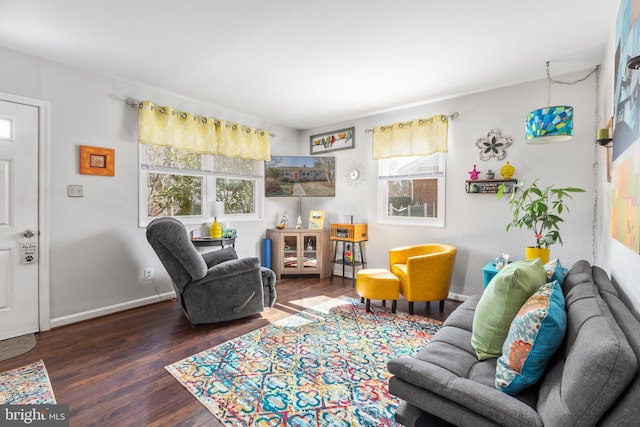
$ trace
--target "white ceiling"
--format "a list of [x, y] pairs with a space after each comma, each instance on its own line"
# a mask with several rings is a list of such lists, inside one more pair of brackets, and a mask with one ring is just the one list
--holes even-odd
[[539, 0], [526, 2], [510, 0], [170, 0], [0, 0], [0, 45], [87, 70], [156, 87], [293, 128], [309, 129], [406, 106], [545, 78], [545, 61], [551, 61], [552, 76], [588, 69], [600, 62], [614, 27], [619, 0]]

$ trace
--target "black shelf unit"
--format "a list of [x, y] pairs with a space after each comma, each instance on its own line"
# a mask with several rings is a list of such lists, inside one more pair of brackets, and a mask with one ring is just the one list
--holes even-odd
[[510, 193], [514, 191], [517, 187], [514, 185], [518, 183], [518, 179], [496, 179], [492, 180], [466, 180], [465, 185], [465, 189], [467, 193], [472, 194], [493, 194], [497, 193], [499, 185], [504, 184], [507, 188], [506, 193]]

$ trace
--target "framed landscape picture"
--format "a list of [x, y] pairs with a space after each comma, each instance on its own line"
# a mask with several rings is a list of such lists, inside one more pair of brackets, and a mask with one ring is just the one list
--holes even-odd
[[265, 163], [265, 197], [335, 197], [335, 157], [327, 156], [271, 156], [271, 160]]
[[353, 127], [310, 136], [310, 154], [315, 155], [338, 150], [355, 148], [354, 139], [355, 128]]

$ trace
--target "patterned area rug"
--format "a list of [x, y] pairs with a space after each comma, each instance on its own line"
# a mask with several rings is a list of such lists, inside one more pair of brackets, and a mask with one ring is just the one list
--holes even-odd
[[15, 369], [0, 373], [0, 404], [56, 404], [55, 398], [48, 374], [43, 361], [39, 361]]
[[372, 313], [366, 313], [364, 305], [352, 298], [341, 297], [333, 299], [302, 312], [167, 366], [167, 370], [223, 423], [228, 426], [397, 426], [392, 416], [400, 401], [388, 393], [387, 382], [390, 376], [386, 368], [387, 361], [394, 357], [412, 355], [424, 346], [441, 326], [440, 321], [403, 313], [394, 314], [380, 307], [372, 307]]

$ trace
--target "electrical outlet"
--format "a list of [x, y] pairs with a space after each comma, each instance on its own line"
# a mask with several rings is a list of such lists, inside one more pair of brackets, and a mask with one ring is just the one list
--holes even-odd
[[144, 281], [152, 280], [153, 278], [153, 269], [151, 268], [145, 268], [144, 271]]
[[83, 197], [84, 195], [83, 190], [83, 186], [81, 185], [68, 185], [67, 188], [67, 196], [70, 197]]

